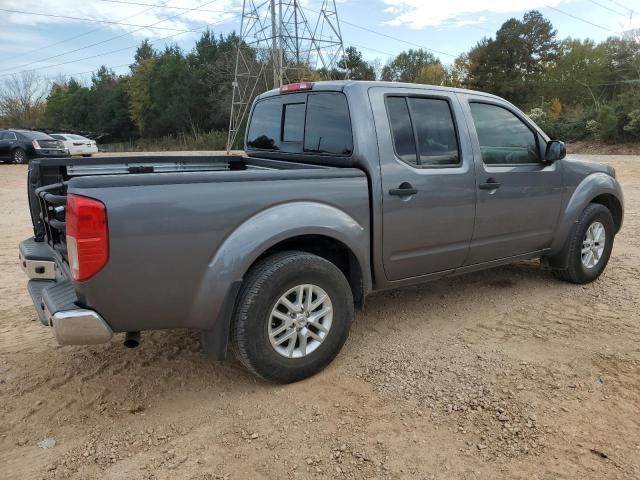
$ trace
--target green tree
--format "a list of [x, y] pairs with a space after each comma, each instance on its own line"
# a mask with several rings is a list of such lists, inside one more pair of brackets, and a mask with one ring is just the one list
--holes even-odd
[[362, 53], [354, 47], [352, 46], [346, 48], [344, 54], [337, 64], [339, 69], [340, 69], [347, 74], [349, 79], [356, 80], [375, 80], [375, 72], [373, 66], [364, 60]]
[[483, 39], [468, 54], [469, 64], [467, 82], [469, 87], [494, 93], [523, 106], [531, 103], [535, 100], [534, 90], [542, 83], [544, 70], [557, 56], [558, 45], [552, 24], [537, 11], [530, 11], [525, 14], [522, 20], [512, 18], [506, 21], [496, 33], [496, 38]]
[[436, 58], [433, 54], [422, 49], [415, 50], [411, 49], [405, 52], [402, 52], [384, 67], [382, 71], [382, 80], [389, 81], [394, 81], [416, 83], [420, 83], [420, 77], [423, 73], [423, 69], [429, 65], [441, 65], [440, 60]]

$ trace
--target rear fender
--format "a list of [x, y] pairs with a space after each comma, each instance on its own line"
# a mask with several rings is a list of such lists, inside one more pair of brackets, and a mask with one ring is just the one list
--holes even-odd
[[[348, 247], [356, 257], [362, 270], [365, 292], [370, 290], [371, 281], [369, 262], [369, 230], [367, 225], [362, 225], [345, 212], [330, 205], [314, 202], [293, 202], [274, 206], [262, 211], [247, 219], [228, 236], [210, 261], [203, 277], [190, 314], [189, 324], [200, 326], [205, 331], [205, 345], [213, 348], [206, 348], [213, 357], [224, 358], [230, 318], [234, 307], [238, 288], [244, 276], [251, 266], [265, 251], [284, 240], [303, 235], [322, 235], [339, 241]], [[224, 341], [224, 346], [219, 345], [220, 341]]]

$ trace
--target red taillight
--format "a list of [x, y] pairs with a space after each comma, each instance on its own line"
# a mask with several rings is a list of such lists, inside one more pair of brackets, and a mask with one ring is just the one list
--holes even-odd
[[311, 90], [314, 84], [313, 82], [301, 82], [297, 83], [294, 83], [283, 85], [279, 88], [280, 93], [286, 93], [307, 90]]
[[66, 237], [69, 263], [73, 278], [78, 281], [85, 281], [100, 271], [108, 261], [108, 233], [106, 211], [104, 204], [97, 200], [77, 195], [69, 194], [65, 211]]

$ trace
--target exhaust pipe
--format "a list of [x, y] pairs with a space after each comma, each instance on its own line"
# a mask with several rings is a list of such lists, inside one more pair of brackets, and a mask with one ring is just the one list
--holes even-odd
[[140, 340], [140, 332], [138, 331], [136, 332], [127, 332], [125, 336], [124, 345], [125, 347], [130, 348], [135, 348], [139, 346]]

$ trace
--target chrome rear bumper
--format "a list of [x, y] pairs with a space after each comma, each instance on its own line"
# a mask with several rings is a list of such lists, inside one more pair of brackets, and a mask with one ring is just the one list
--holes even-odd
[[45, 314], [54, 333], [55, 338], [60, 345], [83, 345], [104, 343], [110, 341], [113, 335], [113, 331], [97, 312], [91, 310], [78, 308], [73, 310], [59, 311], [53, 314], [49, 312], [45, 303]]
[[96, 344], [108, 342], [113, 337], [113, 331], [107, 323], [96, 311], [79, 306], [74, 286], [68, 278], [68, 273], [61, 263], [56, 263], [56, 256], [52, 249], [45, 243], [28, 239], [20, 243], [20, 265], [29, 278], [28, 289], [41, 322], [46, 325], [52, 327], [54, 335], [60, 345], [75, 345]]

